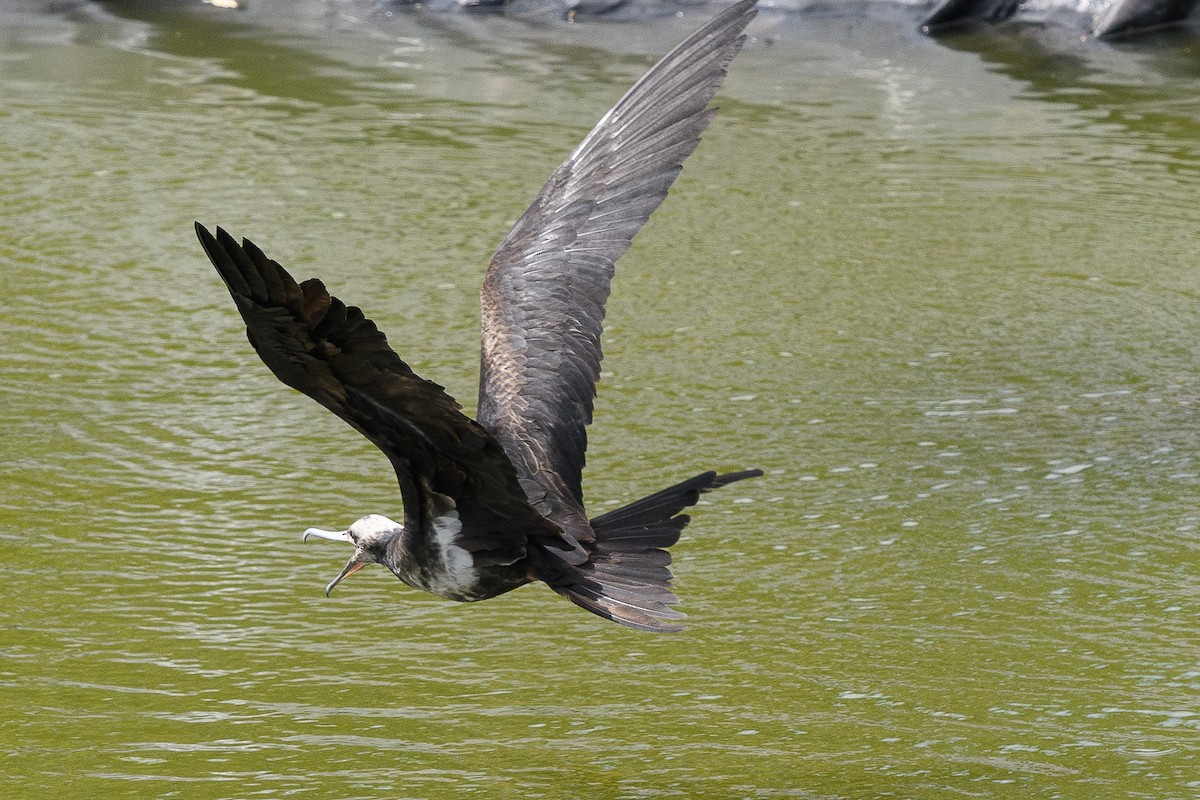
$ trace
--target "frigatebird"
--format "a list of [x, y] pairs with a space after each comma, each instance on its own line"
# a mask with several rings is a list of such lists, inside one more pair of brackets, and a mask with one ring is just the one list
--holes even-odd
[[247, 239], [240, 244], [220, 227], [215, 236], [196, 222], [196, 233], [244, 318], [249, 340], [267, 366], [284, 383], [315, 399], [373, 442], [390, 460], [401, 488], [403, 523], [378, 514], [365, 515], [344, 531], [306, 530], [309, 536], [351, 542], [355, 553], [325, 593], [370, 562], [384, 565], [406, 584], [458, 602], [487, 599], [539, 579], [586, 610], [634, 629], [680, 631], [668, 551], [690, 519], [680, 511], [697, 503], [700, 493], [763, 473], [753, 469], [719, 475], [712, 470], [589, 520], [580, 483], [600, 364], [602, 320], [616, 261], [661, 201], [716, 111], [708, 107], [745, 38], [743, 30], [755, 14], [755, 0], [743, 0], [715, 17], [674, 48], [626, 93], [555, 172], [503, 242], [485, 274], [482, 291], [482, 356], [477, 420], [470, 419], [442, 386], [414, 374], [364, 312], [333, 297], [318, 278], [300, 283]]

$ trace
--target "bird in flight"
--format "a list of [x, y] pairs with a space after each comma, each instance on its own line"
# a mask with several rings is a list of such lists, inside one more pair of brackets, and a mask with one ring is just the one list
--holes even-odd
[[199, 241], [227, 286], [245, 322], [249, 340], [267, 366], [284, 383], [313, 398], [365, 436], [388, 457], [397, 475], [403, 506], [402, 523], [378, 514], [365, 515], [344, 531], [307, 530], [304, 536], [350, 542], [354, 555], [325, 592], [370, 563], [382, 564], [406, 584], [452, 600], [476, 602], [540, 580], [584, 609], [631, 628], [653, 631], [680, 631], [668, 551], [690, 519], [681, 510], [696, 503], [701, 493], [761, 474], [760, 470], [702, 474], [589, 520], [580, 482], [601, 359], [600, 335], [615, 263], [663, 198], [716, 111], [708, 107], [745, 38], [743, 30], [755, 14], [755, 0], [743, 0], [719, 14], [676, 46], [626, 93], [555, 172], [503, 242], [485, 274], [482, 291], [482, 358], [477, 420], [470, 419], [442, 386], [415, 375], [361, 310], [332, 296], [318, 278], [300, 283], [247, 239], [240, 244], [220, 227], [214, 235], [197, 222]]

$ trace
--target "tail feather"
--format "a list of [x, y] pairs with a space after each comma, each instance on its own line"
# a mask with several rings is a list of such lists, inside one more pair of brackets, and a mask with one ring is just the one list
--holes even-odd
[[622, 579], [628, 582], [637, 582], [641, 584], [664, 585], [670, 582], [672, 576], [669, 568], [665, 565], [655, 566], [645, 566], [641, 564], [618, 561], [611, 561], [606, 564], [605, 575], [614, 579]]
[[[637, 607], [641, 607], [648, 603], [667, 605], [678, 602], [679, 598], [664, 585], [650, 585], [633, 581], [620, 580], [606, 574], [602, 580], [581, 580], [576, 582], [575, 586], [593, 593], [597, 596], [605, 596], [611, 599]], [[654, 613], [654, 608], [643, 608], [649, 613]]]
[[[761, 476], [763, 471], [755, 469], [718, 476], [714, 471], [710, 471], [622, 507], [594, 518], [590, 522], [594, 531], [608, 530], [667, 522], [684, 508], [695, 505], [700, 494], [747, 478]], [[685, 516], [680, 528], [686, 525], [688, 520]]]
[[630, 550], [643, 550], [655, 548], [668, 548], [677, 543], [685, 523], [677, 525], [642, 526], [607, 531], [601, 540], [597, 534], [597, 542], [593, 552], [624, 552]]
[[653, 632], [675, 632], [683, 630], [683, 626], [664, 621], [668, 619], [681, 619], [684, 615], [666, 607], [659, 613], [651, 613], [641, 608], [616, 601], [603, 595], [598, 595], [589, 591], [582, 590], [566, 595], [573, 603], [597, 615], [631, 628]]
[[[647, 568], [651, 567], [666, 568], [671, 562], [670, 552], [660, 549], [651, 549], [639, 552], [629, 550], [616, 552], [608, 548], [603, 548], [598, 551], [605, 563], [624, 569], [633, 568]], [[596, 556], [597, 550], [593, 547], [592, 556]]]
[[674, 622], [687, 616], [669, 607], [679, 599], [671, 590], [670, 554], [666, 549], [676, 543], [690, 519], [682, 510], [697, 503], [701, 494], [737, 481], [762, 475], [759, 469], [719, 475], [710, 471], [590, 520], [595, 539], [590, 545], [590, 559], [585, 564], [558, 569], [547, 582], [557, 591], [586, 610], [626, 626], [647, 631], [672, 632], [684, 629]]

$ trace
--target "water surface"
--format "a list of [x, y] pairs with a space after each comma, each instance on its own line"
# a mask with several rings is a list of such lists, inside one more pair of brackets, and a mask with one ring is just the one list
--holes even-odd
[[401, 513], [384, 458], [326, 411], [275, 382], [247, 345], [231, 302], [191, 234], [193, 219], [249, 236], [300, 277], [316, 275], [375, 318], [410, 365], [474, 406], [479, 278], [494, 248], [552, 170], [616, 98], [700, 16], [645, 25], [541, 24], [493, 16], [369, 15], [368, 3], [302, 3], [274, 18], [266, 1], [245, 14], [124, 4], [47, 14], [28, 4], [0, 6], [0, 426], [0, 561], [6, 598], [0, 613], [0, 790], [5, 797], [400, 798], [452, 797], [1193, 798], [1200, 796], [1198, 422], [1197, 197], [1200, 192], [1200, 71], [1190, 41], [1089, 47], [1034, 33], [932, 42], [882, 22], [763, 15], [720, 97], [721, 113], [666, 203], [619, 266], [585, 488], [594, 509], [629, 500], [700, 470], [762, 466], [768, 476], [710, 496], [677, 549], [678, 584], [691, 627], [679, 637], [649, 636], [606, 624], [535, 586], [480, 605], [456, 605], [410, 591], [378, 569], [355, 576], [327, 600], [321, 591], [348, 554], [332, 545], [299, 544], [305, 526], [340, 527], [366, 512]]

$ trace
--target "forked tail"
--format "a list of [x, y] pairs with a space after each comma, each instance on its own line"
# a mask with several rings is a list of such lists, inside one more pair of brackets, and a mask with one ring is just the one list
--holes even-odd
[[743, 479], [762, 475], [762, 471], [754, 469], [719, 476], [710, 471], [590, 520], [596, 539], [590, 546], [590, 560], [582, 565], [565, 570], [548, 583], [557, 591], [586, 610], [626, 626], [647, 631], [670, 632], [683, 630], [675, 621], [687, 616], [669, 607], [679, 599], [671, 590], [670, 547], [676, 543], [691, 518], [681, 510], [697, 503], [700, 494]]

